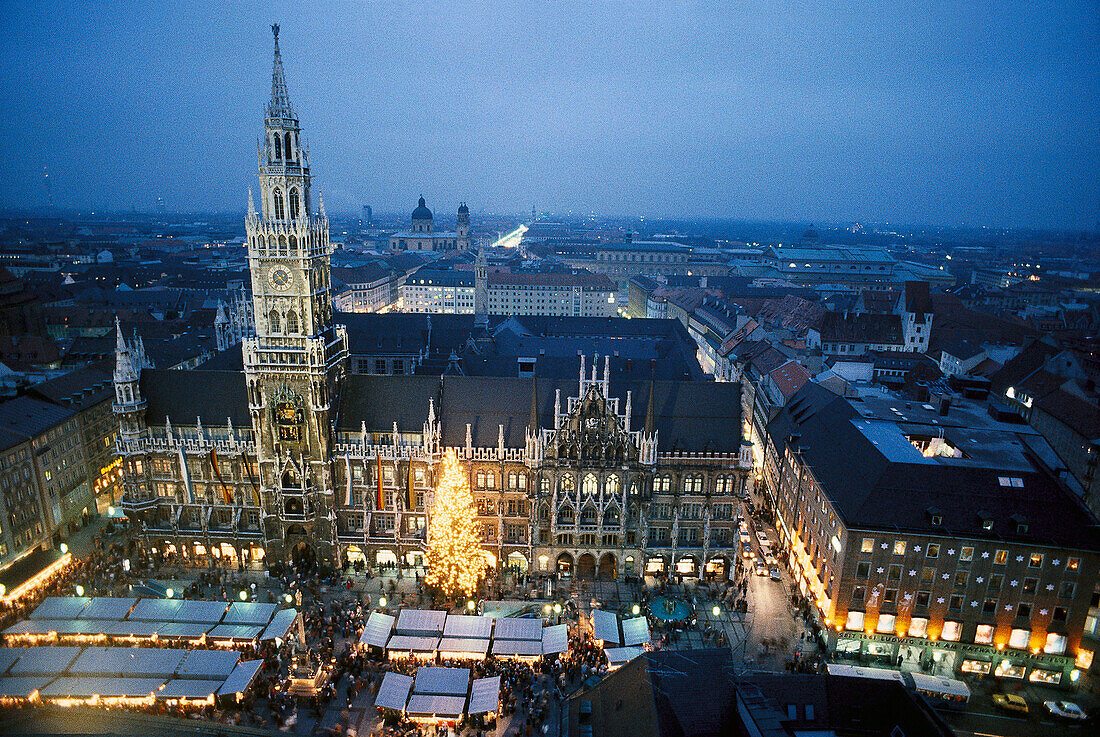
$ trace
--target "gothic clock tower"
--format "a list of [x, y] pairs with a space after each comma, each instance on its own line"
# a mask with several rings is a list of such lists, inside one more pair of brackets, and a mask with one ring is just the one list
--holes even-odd
[[264, 138], [258, 146], [260, 210], [258, 214], [250, 191], [246, 225], [254, 307], [256, 337], [243, 341], [243, 352], [250, 411], [256, 442], [264, 516], [265, 549], [270, 562], [336, 564], [337, 551], [330, 456], [334, 440], [332, 426], [338, 384], [344, 373], [347, 354], [347, 335], [343, 325], [334, 325], [330, 280], [331, 246], [323, 199], [319, 197], [319, 214], [313, 214], [308, 149], [301, 141], [299, 122], [289, 101], [278, 41], [279, 26], [272, 26], [275, 39], [271, 99], [265, 110]]

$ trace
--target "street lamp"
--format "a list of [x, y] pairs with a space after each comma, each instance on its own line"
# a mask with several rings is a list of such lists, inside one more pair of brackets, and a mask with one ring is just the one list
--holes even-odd
[[79, 597], [83, 597], [85, 592], [84, 586], [78, 584], [75, 588], [76, 595]]
[[67, 543], [63, 542], [59, 545], [59, 549], [62, 554], [69, 552], [68, 551], [68, 547]]
[[166, 597], [166, 598], [171, 599], [174, 597], [174, 589], [170, 588], [167, 588], [165, 593]]
[[636, 616], [640, 614], [640, 607], [637, 603], [633, 604], [633, 605], [631, 610], [633, 615]]
[[553, 607], [555, 614], [560, 614], [562, 610], [561, 604], [556, 602]]
[[476, 606], [476, 602], [472, 599], [468, 601], [467, 605], [467, 609], [471, 611], [471, 612], [475, 610]]
[[242, 602], [247, 601], [248, 597], [248, 592], [245, 590], [241, 590], [239, 593], [239, 597]]
[[288, 593], [283, 596], [285, 601], [289, 606], [293, 601], [293, 596]]
[[549, 615], [551, 611], [551, 604], [547, 604], [543, 606], [543, 611], [545, 615]]
[[721, 614], [721, 610], [720, 606], [716, 605], [712, 608], [712, 615], [716, 618], [718, 618]]
[[380, 608], [384, 608], [386, 606], [387, 602], [387, 601], [386, 597], [382, 596], [381, 598], [380, 596], [378, 603]]

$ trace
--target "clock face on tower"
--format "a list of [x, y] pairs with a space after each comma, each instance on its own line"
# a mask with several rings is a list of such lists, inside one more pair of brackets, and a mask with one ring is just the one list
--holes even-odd
[[278, 289], [284, 289], [288, 287], [290, 283], [290, 272], [286, 269], [281, 267], [277, 267], [272, 269], [269, 275], [270, 284]]

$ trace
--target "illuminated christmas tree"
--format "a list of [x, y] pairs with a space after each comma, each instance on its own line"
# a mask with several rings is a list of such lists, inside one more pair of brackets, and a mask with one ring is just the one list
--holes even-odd
[[453, 451], [448, 450], [444, 455], [442, 472], [430, 510], [426, 582], [450, 597], [473, 594], [476, 590], [485, 564], [481, 548], [476, 520], [477, 514], [467, 478]]

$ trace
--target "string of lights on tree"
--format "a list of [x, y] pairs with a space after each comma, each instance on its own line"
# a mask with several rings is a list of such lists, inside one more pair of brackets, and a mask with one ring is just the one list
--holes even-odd
[[448, 598], [475, 593], [485, 564], [476, 523], [477, 514], [468, 480], [453, 451], [448, 450], [444, 455], [442, 472], [430, 511], [426, 583], [442, 591]]

